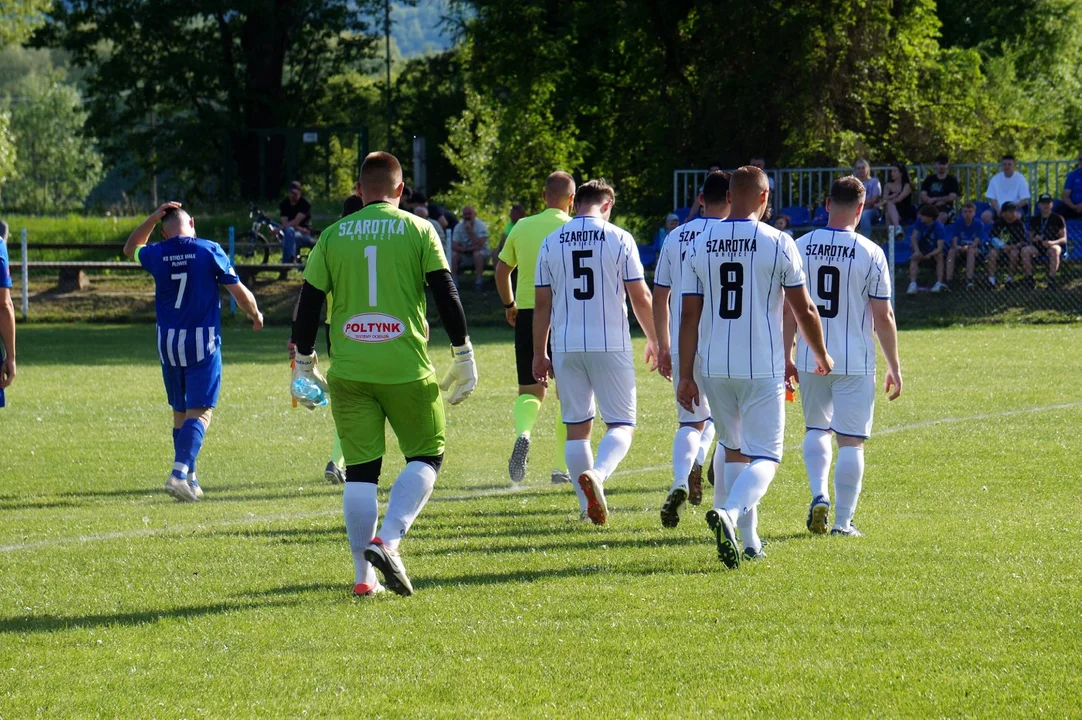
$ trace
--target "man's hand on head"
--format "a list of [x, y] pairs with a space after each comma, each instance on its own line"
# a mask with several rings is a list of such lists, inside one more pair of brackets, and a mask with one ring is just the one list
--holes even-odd
[[174, 201], [170, 201], [161, 205], [155, 212], [153, 216], [160, 220], [171, 210], [179, 209], [183, 206], [181, 203]]

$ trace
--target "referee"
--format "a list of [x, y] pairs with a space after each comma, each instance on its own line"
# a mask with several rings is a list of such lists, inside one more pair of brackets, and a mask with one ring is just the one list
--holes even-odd
[[[547, 178], [543, 196], [546, 209], [540, 213], [519, 220], [512, 229], [500, 253], [496, 269], [496, 283], [508, 323], [515, 328], [515, 349], [519, 391], [513, 409], [516, 438], [508, 467], [511, 481], [519, 484], [525, 477], [532, 430], [536, 422], [541, 404], [545, 397], [545, 388], [534, 380], [532, 369], [533, 347], [534, 272], [540, 247], [547, 236], [572, 219], [567, 213], [572, 206], [576, 190], [574, 179], [566, 172], [556, 171]], [[554, 484], [570, 482], [563, 453], [568, 433], [557, 411], [557, 442], [554, 468], [550, 477]], [[511, 273], [516, 267], [520, 268], [518, 287], [513, 296]]]

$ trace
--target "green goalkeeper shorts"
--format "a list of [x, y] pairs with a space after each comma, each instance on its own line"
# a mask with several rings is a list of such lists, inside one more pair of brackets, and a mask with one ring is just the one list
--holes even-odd
[[439, 387], [434, 375], [424, 379], [401, 384], [380, 384], [339, 379], [333, 376], [327, 377], [332, 413], [347, 466], [369, 462], [384, 456], [386, 451], [385, 434], [385, 421], [389, 421], [403, 455], [408, 458], [442, 455], [445, 449], [445, 414]]

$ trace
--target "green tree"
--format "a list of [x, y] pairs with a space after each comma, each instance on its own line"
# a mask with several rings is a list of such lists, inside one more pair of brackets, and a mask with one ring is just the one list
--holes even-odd
[[9, 112], [3, 110], [0, 114], [0, 189], [17, 175], [16, 166], [17, 153], [15, 139], [11, 129], [11, 117]]
[[74, 89], [56, 82], [45, 81], [31, 84], [26, 100], [14, 105], [11, 112], [11, 128], [15, 138], [16, 152], [15, 163], [16, 177], [3, 185], [8, 204], [25, 211], [40, 213], [63, 211], [80, 206], [101, 177], [102, 160], [92, 141], [83, 135], [86, 114]]
[[30, 37], [33, 33], [45, 20], [45, 13], [51, 8], [51, 0], [0, 0], [0, 48], [10, 45], [20, 44]]
[[250, 0], [229, 4], [164, 0], [148, 3], [119, 0], [73, 0], [58, 5], [34, 40], [37, 44], [68, 49], [76, 63], [91, 70], [87, 79], [91, 129], [101, 138], [108, 158], [116, 161], [133, 156], [146, 172], [167, 169], [194, 191], [218, 175], [224, 164], [232, 170], [245, 197], [278, 195], [288, 146], [282, 136], [252, 132], [257, 129], [307, 126], [314, 115], [313, 108], [327, 102], [328, 79], [375, 53], [374, 35], [366, 19], [381, 2], [377, 0]]

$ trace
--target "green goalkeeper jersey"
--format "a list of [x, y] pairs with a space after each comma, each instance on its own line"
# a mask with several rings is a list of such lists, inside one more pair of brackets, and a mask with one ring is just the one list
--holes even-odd
[[325, 293], [333, 293], [334, 301], [329, 318], [334, 359], [328, 374], [346, 380], [384, 384], [401, 384], [426, 378], [434, 372], [427, 350], [425, 275], [430, 272], [449, 269], [440, 242], [428, 221], [384, 202], [376, 202], [324, 229], [309, 256], [304, 276], [308, 283]]

